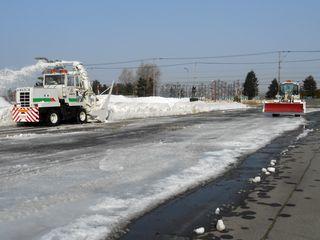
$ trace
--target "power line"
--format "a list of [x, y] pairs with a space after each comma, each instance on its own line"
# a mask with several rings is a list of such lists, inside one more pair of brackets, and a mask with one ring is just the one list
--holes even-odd
[[89, 66], [110, 65], [122, 64], [138, 62], [160, 60], [179, 60], [206, 59], [225, 58], [239, 57], [252, 56], [265, 55], [270, 54], [274, 54], [278, 52], [279, 51], [270, 51], [268, 52], [259, 52], [255, 53], [239, 54], [224, 55], [218, 56], [212, 56], [192, 57], [161, 57], [147, 58], [137, 59], [125, 61], [108, 62], [102, 63], [87, 63], [84, 65]]
[[274, 54], [278, 52], [279, 51], [270, 51], [268, 52], [259, 52], [255, 53], [239, 54], [224, 55], [216, 56], [211, 56], [193, 57], [164, 57], [158, 58], [161, 60], [175, 60], [200, 59], [207, 59], [224, 58], [241, 57], [252, 56], [265, 55]]
[[[194, 64], [203, 65], [260, 65], [271, 64], [275, 64], [279, 63], [278, 61], [260, 62], [203, 62], [196, 61], [192, 62], [180, 63], [172, 64], [158, 65], [158, 67], [163, 67], [163, 68], [167, 67], [182, 66]], [[95, 70], [120, 70], [124, 68], [131, 69], [137, 69], [140, 67], [138, 66], [130, 66], [126, 67], [90, 67], [86, 69]], [[315, 59], [305, 59], [297, 60], [281, 61], [281, 63], [292, 63], [311, 62], [320, 61], [320, 57]]]
[[[132, 66], [128, 67], [90, 67], [86, 69], [92, 70], [96, 69], [97, 70], [102, 70], [106, 69], [113, 70], [121, 69], [125, 68], [130, 69], [137, 69], [141, 66]], [[162, 65], [158, 65], [158, 67], [167, 67], [182, 66], [194, 64], [194, 62], [187, 62], [189, 63], [184, 63], [170, 64]]]
[[107, 65], [111, 65], [124, 64], [131, 63], [140, 62], [147, 61], [156, 60], [156, 58], [144, 58], [142, 59], [137, 59], [125, 61], [112, 62], [98, 63], [89, 63], [84, 65], [88, 66], [92, 66]]
[[279, 62], [275, 61], [270, 61], [268, 62], [197, 62], [195, 63], [200, 64], [207, 65], [205, 64], [211, 65], [215, 65], [213, 64], [220, 65], [248, 65], [253, 64], [251, 65], [255, 64], [259, 65], [266, 64], [274, 64]]
[[287, 63], [302, 62], [309, 62], [320, 61], [320, 59], [304, 59], [302, 60], [294, 60], [282, 61], [283, 63]]
[[[284, 52], [294, 53], [319, 53], [320, 51], [320, 50], [299, 50], [301, 51], [297, 50], [292, 51], [288, 50], [290, 51], [286, 51]], [[285, 51], [281, 51], [283, 52]]]
[[146, 58], [136, 59], [124, 61], [107, 62], [97, 63], [87, 63], [84, 65], [89, 66], [96, 66], [111, 65], [124, 64], [131, 63], [148, 61], [163, 60], [191, 60], [208, 59], [227, 58], [244, 57], [257, 56], [275, 54], [280, 52], [283, 53], [320, 53], [320, 50], [282, 50], [280, 51], [268, 51], [252, 53], [236, 54], [225, 55], [213, 56], [208, 56], [188, 57], [160, 57]]

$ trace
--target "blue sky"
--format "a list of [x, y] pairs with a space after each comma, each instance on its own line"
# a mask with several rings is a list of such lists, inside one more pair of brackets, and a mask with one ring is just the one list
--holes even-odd
[[[85, 63], [109, 62], [143, 58], [166, 57], [212, 56], [245, 53], [284, 50], [320, 50], [320, 1], [274, 0], [263, 1], [253, 0], [210, 0], [193, 1], [189, 0], [135, 1], [94, 1], [69, 0], [43, 1], [5, 0], [1, 2], [0, 17], [0, 69], [5, 67], [17, 68], [34, 63], [34, 56], [45, 56], [52, 59], [79, 60]], [[276, 65], [258, 66], [254, 65], [238, 66], [198, 66], [193, 74], [198, 74], [198, 81], [202, 76], [207, 76], [206, 80], [217, 77], [229, 80], [244, 78], [247, 71], [254, 69], [262, 81], [270, 82], [276, 75]], [[320, 77], [319, 62], [314, 62], [283, 66], [283, 77], [300, 79], [307, 74], [313, 74], [318, 80]], [[184, 68], [180, 66], [175, 68], [162, 69], [162, 81], [182, 81], [187, 77]], [[117, 78], [121, 70], [91, 70], [89, 75], [104, 82], [109, 82]], [[291, 53], [286, 56], [288, 60], [315, 58], [320, 58], [320, 53]], [[229, 59], [223, 61], [254, 61], [277, 60], [277, 55], [272, 56]], [[193, 73], [193, 65], [185, 65]], [[165, 61], [156, 64], [166, 64]]]

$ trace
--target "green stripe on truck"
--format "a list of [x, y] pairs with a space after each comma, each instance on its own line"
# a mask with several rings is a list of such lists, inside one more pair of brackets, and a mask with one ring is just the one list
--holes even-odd
[[51, 99], [49, 98], [33, 98], [33, 102], [51, 102]]
[[78, 102], [77, 99], [78, 98], [69, 98], [69, 102]]

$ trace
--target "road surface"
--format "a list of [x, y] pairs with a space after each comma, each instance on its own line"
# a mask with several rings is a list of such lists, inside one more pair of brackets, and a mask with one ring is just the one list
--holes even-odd
[[219, 176], [229, 169], [237, 165], [242, 157], [254, 152], [285, 132], [295, 129], [305, 123], [304, 118], [271, 118], [263, 116], [258, 110], [243, 110], [239, 111], [222, 111], [188, 116], [153, 118], [106, 124], [66, 125], [51, 128], [41, 127], [20, 128], [8, 127], [0, 128], [0, 238], [8, 239], [98, 239], [110, 236], [120, 230], [134, 219], [169, 199]]

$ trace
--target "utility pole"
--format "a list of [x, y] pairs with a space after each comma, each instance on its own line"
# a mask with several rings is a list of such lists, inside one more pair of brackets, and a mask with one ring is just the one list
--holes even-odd
[[157, 95], [156, 94], [156, 83], [155, 76], [156, 78], [155, 72], [156, 68], [155, 67], [155, 60], [153, 57], [153, 64], [152, 68], [153, 74], [153, 96]]
[[279, 51], [278, 54], [278, 80], [277, 78], [278, 82], [277, 93], [278, 95], [280, 90], [280, 85], [281, 71], [281, 51]]
[[281, 51], [279, 51], [278, 54], [278, 82], [280, 86], [281, 69]]

